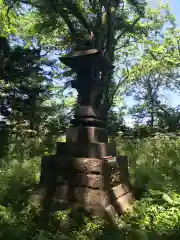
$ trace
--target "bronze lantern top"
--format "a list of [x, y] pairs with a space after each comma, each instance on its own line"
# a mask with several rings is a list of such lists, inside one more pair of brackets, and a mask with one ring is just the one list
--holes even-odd
[[67, 56], [60, 57], [61, 62], [65, 64], [65, 65], [69, 67], [76, 72], [80, 72], [79, 71], [84, 68], [93, 67], [100, 71], [108, 71], [113, 69], [113, 67], [108, 61], [101, 53], [101, 52], [96, 49], [87, 49], [89, 50], [76, 51], [66, 55]]
[[104, 73], [111, 70], [114, 68], [108, 61], [101, 53], [101, 52], [96, 49], [83, 49], [80, 51], [76, 51], [66, 55], [67, 56], [60, 57], [61, 62], [72, 69], [73, 71], [77, 73], [77, 78], [71, 82], [71, 86], [78, 91], [78, 106], [75, 113], [75, 119], [70, 122], [77, 125], [79, 124], [96, 126], [95, 125], [101, 124], [99, 120], [100, 116], [100, 112], [102, 103], [101, 99], [102, 99], [106, 85], [100, 75], [100, 73]]

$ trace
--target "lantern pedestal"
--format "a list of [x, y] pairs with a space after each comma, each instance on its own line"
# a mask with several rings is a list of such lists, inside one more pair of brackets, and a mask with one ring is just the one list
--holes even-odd
[[108, 137], [107, 132], [105, 129], [97, 127], [79, 127], [72, 127], [67, 130], [66, 138], [67, 142], [61, 142], [57, 143], [57, 154], [43, 157], [41, 163], [41, 175], [39, 188], [38, 192], [34, 194], [33, 199], [40, 202], [41, 206], [44, 206], [44, 203], [49, 201], [49, 211], [46, 204], [45, 212], [50, 211], [55, 208], [56, 210], [69, 208], [76, 209], [81, 209], [93, 215], [102, 217], [106, 219], [113, 219], [116, 215], [120, 215], [131, 209], [134, 198], [129, 180], [128, 167], [128, 159], [124, 156], [116, 156], [116, 147], [113, 143], [108, 143]]

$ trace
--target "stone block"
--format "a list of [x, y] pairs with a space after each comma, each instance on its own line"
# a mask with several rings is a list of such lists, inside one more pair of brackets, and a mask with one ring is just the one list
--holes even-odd
[[108, 134], [107, 130], [102, 128], [96, 127], [86, 127], [81, 126], [77, 127], [72, 127], [67, 130], [66, 137], [66, 141], [69, 142], [76, 143], [76, 142], [80, 143], [89, 142], [102, 142], [107, 143], [108, 141]]
[[108, 205], [105, 209], [106, 214], [109, 214], [107, 215], [113, 219], [117, 216], [118, 216], [117, 212], [116, 212], [114, 207], [112, 206], [114, 205]]
[[135, 199], [134, 200], [134, 196], [132, 192], [133, 191], [129, 192], [122, 196], [117, 199], [116, 204], [119, 208], [120, 206], [121, 212], [122, 213], [126, 213], [124, 212], [132, 211], [132, 206]]
[[99, 189], [93, 189], [85, 187], [79, 187], [75, 188], [75, 195], [74, 193], [75, 201], [77, 201], [79, 203], [87, 205], [91, 204], [94, 205], [99, 205], [105, 207], [109, 204], [109, 197], [106, 192]]
[[112, 155], [116, 153], [116, 147], [114, 144], [106, 143], [85, 143], [85, 142], [81, 144], [77, 143], [67, 143], [68, 145], [68, 156], [84, 158], [102, 158], [106, 156]]
[[116, 145], [111, 143], [101, 142], [89, 142], [83, 141], [82, 143], [76, 142], [75, 143], [71, 142], [58, 142], [57, 145], [57, 151], [56, 155], [59, 157], [63, 156], [74, 157], [78, 157], [97, 158], [103, 158], [104, 156], [108, 156], [110, 155], [115, 156], [116, 154]]
[[91, 158], [70, 158], [70, 160], [69, 160], [73, 166], [73, 168], [76, 170], [74, 171], [93, 173], [101, 173], [109, 166], [106, 163], [103, 159]]
[[105, 218], [107, 214], [106, 212], [106, 208], [104, 208], [104, 207], [100, 205], [86, 204], [75, 203], [74, 205], [73, 203], [73, 209], [75, 212], [79, 210], [80, 209], [86, 210], [84, 211], [92, 215], [93, 216], [97, 216], [103, 218]]
[[127, 181], [129, 179], [128, 164], [128, 160], [126, 156], [119, 156], [115, 159], [110, 160], [108, 161], [111, 171], [110, 169], [111, 175], [110, 177], [112, 182], [125, 181]]
[[110, 186], [113, 187], [120, 183], [120, 177], [119, 172], [115, 173], [109, 172], [111, 173], [110, 176]]
[[122, 183], [112, 188], [112, 194], [114, 195], [115, 199], [117, 199], [130, 191], [130, 186], [129, 188], [128, 184]]
[[68, 184], [73, 187], [77, 186], [81, 186], [93, 188], [97, 189], [100, 188], [105, 188], [104, 180], [104, 176], [103, 175], [95, 174], [79, 173], [77, 173], [72, 176], [74, 177], [69, 177], [69, 181], [63, 178], [65, 177], [61, 176], [63, 175], [57, 176], [56, 183], [59, 184]]
[[56, 186], [56, 192], [55, 190], [54, 200], [56, 200], [64, 202], [68, 202], [68, 198], [69, 188], [67, 184], [63, 184], [63, 185]]
[[102, 186], [102, 188], [106, 187], [104, 185], [104, 176], [102, 175], [92, 174], [78, 173], [80, 174], [76, 174], [74, 181], [74, 184], [78, 186], [82, 186], [94, 188], [101, 188]]
[[[126, 157], [118, 155], [117, 160], [114, 158], [102, 158], [106, 156], [104, 150], [104, 154], [102, 150], [99, 158], [91, 157], [71, 157], [71, 153], [76, 150], [76, 147], [79, 147], [82, 155], [84, 145], [87, 152], [90, 145], [94, 150], [93, 156], [97, 155], [98, 147], [101, 148], [102, 146], [107, 150], [108, 143], [81, 143], [80, 145], [77, 143], [59, 143], [59, 150], [66, 146], [66, 150], [64, 154], [45, 156], [42, 158], [41, 167], [41, 182], [40, 180], [41, 193], [36, 193], [33, 198], [40, 202], [45, 197], [49, 199], [52, 197], [53, 202], [59, 206], [72, 206], [76, 204], [82, 207], [93, 215], [101, 216], [105, 217], [114, 215], [113, 208], [119, 214], [123, 213], [132, 209], [132, 205], [134, 198], [128, 176], [128, 162]], [[112, 175], [115, 179], [112, 185]]]

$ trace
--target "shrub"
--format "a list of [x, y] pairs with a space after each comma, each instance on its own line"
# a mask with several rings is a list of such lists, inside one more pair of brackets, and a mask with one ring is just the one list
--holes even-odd
[[179, 239], [180, 231], [180, 191], [179, 187], [180, 181], [179, 175], [180, 161], [180, 138], [162, 134], [142, 140], [127, 141], [118, 139], [118, 150], [120, 154], [127, 154], [130, 159], [130, 167], [131, 179], [134, 185], [138, 187], [143, 187], [146, 183], [147, 191], [143, 198], [135, 202], [133, 213], [121, 217], [116, 219], [117, 229], [113, 228], [98, 218], [90, 218], [81, 214], [74, 217], [71, 216], [71, 210], [64, 211], [60, 211], [51, 214], [49, 224], [47, 230], [39, 230], [37, 220], [39, 216], [39, 209], [37, 205], [29, 204], [28, 199], [35, 185], [39, 181], [40, 158], [30, 158], [20, 162], [15, 155], [9, 154], [8, 160], [0, 170], [0, 239], [6, 240], [13, 239], [29, 239], [46, 240], [51, 239], [58, 240], [73, 239], [77, 240], [84, 239], [120, 239], [133, 240], [137, 239], [141, 240], [154, 239]]

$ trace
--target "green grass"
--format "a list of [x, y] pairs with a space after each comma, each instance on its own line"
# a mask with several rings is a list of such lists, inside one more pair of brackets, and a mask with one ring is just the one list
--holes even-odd
[[38, 206], [29, 203], [28, 200], [33, 188], [39, 179], [40, 158], [31, 158], [26, 155], [26, 160], [20, 162], [17, 155], [11, 154], [1, 163], [0, 174], [0, 239], [6, 240], [12, 240], [33, 239], [42, 240], [53, 239], [57, 240], [66, 239], [123, 239], [127, 240], [134, 239], [144, 240], [155, 239], [179, 239], [180, 235], [180, 142], [180, 138], [175, 136], [157, 135], [153, 138], [149, 138], [141, 140], [125, 140], [117, 139], [118, 147], [118, 153], [128, 155], [130, 162], [130, 166], [131, 182], [137, 187], [147, 187], [147, 192], [140, 200], [135, 202], [133, 213], [116, 219], [117, 229], [111, 228], [100, 219], [96, 218], [89, 218], [84, 216], [83, 221], [80, 221], [80, 215], [75, 218], [70, 218], [70, 210], [58, 212], [51, 215], [48, 229], [39, 231], [37, 221], [39, 214]]

